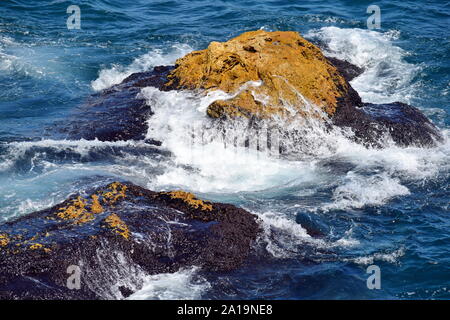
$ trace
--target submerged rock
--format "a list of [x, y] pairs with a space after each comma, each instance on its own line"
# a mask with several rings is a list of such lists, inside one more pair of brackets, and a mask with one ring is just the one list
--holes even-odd
[[[52, 208], [31, 214], [12, 222], [0, 226], [0, 299], [87, 299], [122, 298], [141, 288], [144, 275], [179, 271], [182, 267], [197, 266], [205, 270], [218, 271], [232, 270], [244, 262], [260, 229], [255, 216], [244, 210], [228, 204], [214, 203], [198, 199], [192, 194], [183, 191], [165, 192], [153, 192], [132, 184], [115, 182], [88, 195], [77, 195]], [[73, 270], [80, 270], [80, 288], [71, 290], [66, 286]]]

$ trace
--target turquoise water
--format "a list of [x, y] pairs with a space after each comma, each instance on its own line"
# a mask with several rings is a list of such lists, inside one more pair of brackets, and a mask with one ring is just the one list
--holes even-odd
[[[234, 1], [1, 1], [0, 7], [0, 221], [4, 222], [57, 203], [76, 191], [118, 179], [124, 179], [155, 190], [178, 188], [188, 189], [210, 200], [234, 203], [258, 214], [265, 230], [255, 255], [248, 264], [232, 273], [209, 274], [193, 269], [148, 278], [139, 298], [265, 298], [276, 299], [365, 298], [450, 299], [450, 220], [449, 213], [450, 150], [449, 146], [450, 37], [450, 5], [444, 1], [384, 1], [377, 3], [381, 9], [381, 29], [368, 31], [366, 10], [372, 1], [340, 0], [329, 4], [324, 1]], [[136, 142], [69, 141], [53, 135], [51, 128], [66, 120], [89, 95], [118, 83], [131, 73], [150, 69], [156, 65], [170, 64], [188, 52], [206, 47], [211, 40], [224, 41], [243, 32], [262, 28], [268, 30], [296, 30], [310, 40], [328, 45], [327, 53], [365, 68], [365, 73], [351, 82], [364, 101], [375, 103], [401, 101], [417, 106], [440, 128], [446, 140], [433, 149], [387, 147], [383, 150], [368, 150], [335, 136], [319, 136], [325, 143], [315, 147], [312, 155], [286, 160], [251, 154], [230, 155], [216, 146], [210, 146], [188, 159], [184, 156], [186, 149], [175, 142], [183, 130], [164, 131], [166, 125], [189, 122], [175, 107], [192, 103], [186, 95], [145, 91], [144, 95], [158, 104], [158, 117], [149, 120], [155, 131], [148, 134], [165, 135], [169, 143], [161, 147], [171, 152], [170, 156], [157, 155], [144, 144]], [[366, 268], [373, 263], [381, 268], [381, 290], [368, 290]], [[81, 10], [81, 30], [68, 30], [66, 8], [77, 3]], [[322, 230], [324, 237], [314, 240], [304, 232], [310, 226]]]

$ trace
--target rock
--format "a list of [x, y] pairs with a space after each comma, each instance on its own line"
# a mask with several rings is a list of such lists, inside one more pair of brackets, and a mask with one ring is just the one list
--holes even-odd
[[[245, 261], [260, 230], [256, 216], [232, 205], [203, 201], [184, 191], [164, 192], [153, 192], [129, 183], [114, 182], [87, 195], [77, 195], [49, 209], [31, 214], [0, 226], [0, 299], [89, 299], [122, 298], [130, 295], [142, 286], [143, 274], [147, 275], [177, 271], [184, 267], [197, 266], [207, 271], [225, 271], [235, 269]], [[80, 269], [80, 290], [70, 290], [66, 285], [73, 269], [67, 269], [71, 266]]]
[[246, 33], [226, 42], [211, 42], [207, 49], [193, 52], [176, 61], [175, 69], [168, 75], [168, 82], [165, 87], [172, 89], [191, 89], [220, 90], [235, 95], [232, 99], [217, 101], [209, 106], [207, 113], [214, 118], [225, 116], [233, 117], [240, 116], [250, 117], [255, 116], [262, 118], [278, 114], [287, 116], [291, 113], [285, 104], [288, 104], [301, 114], [310, 112], [304, 101], [303, 97], [317, 105], [331, 117], [342, 102], [348, 98], [351, 87], [335, 66], [326, 59], [319, 48], [304, 39], [296, 32], [268, 32], [260, 30]]
[[332, 63], [344, 77], [348, 82], [349, 82], [363, 73], [364, 69], [353, 64], [348, 61], [337, 58], [326, 54], [326, 52], [333, 51], [326, 42], [321, 41], [317, 39], [312, 40], [312, 42], [315, 45], [323, 52], [328, 61]]
[[[92, 96], [62, 127], [60, 138], [109, 141], [145, 139], [148, 127], [147, 120], [152, 114], [151, 107], [138, 95], [142, 87], [152, 86], [162, 90], [199, 90], [206, 92], [221, 90], [229, 94], [229, 99], [215, 101], [208, 106], [207, 113], [210, 117], [225, 121], [239, 118], [250, 119], [249, 126], [257, 128], [259, 120], [280, 116], [289, 122], [297, 116], [329, 119], [335, 126], [351, 129], [354, 133], [354, 140], [369, 146], [383, 147], [385, 134], [390, 134], [393, 141], [402, 146], [432, 146], [443, 139], [440, 132], [418, 109], [399, 103], [376, 105], [364, 103], [348, 82], [364, 72], [361, 68], [333, 57], [325, 57], [319, 48], [305, 40], [297, 32], [268, 32], [260, 30], [246, 33], [226, 42], [212, 42], [207, 49], [193, 52], [178, 60], [175, 67], [155, 67], [152, 71], [132, 74], [120, 84]], [[160, 141], [146, 139], [148, 144], [161, 145]], [[308, 102], [312, 102], [323, 111], [311, 106]]]
[[152, 71], [132, 74], [119, 84], [93, 95], [71, 115], [69, 119], [63, 123], [57, 124], [58, 135], [64, 139], [77, 140], [81, 139], [92, 140], [97, 139], [101, 141], [138, 140], [144, 139], [148, 127], [146, 121], [152, 114], [151, 108], [146, 101], [138, 96], [142, 87], [151, 86], [162, 88], [167, 79], [167, 75], [173, 67], [155, 67]]
[[350, 128], [354, 133], [354, 139], [361, 143], [375, 147], [382, 147], [386, 133], [391, 135], [393, 141], [402, 146], [432, 146], [442, 138], [437, 128], [417, 109], [402, 103], [395, 103], [379, 105], [364, 103], [348, 82], [364, 72], [361, 68], [336, 58], [325, 57], [319, 48], [304, 39], [297, 32], [268, 32], [260, 30], [245, 33], [224, 43], [212, 42], [207, 49], [193, 52], [176, 61], [175, 69], [170, 72], [165, 87], [169, 89], [184, 89], [195, 90], [200, 89], [208, 91], [221, 90], [231, 95], [230, 99], [214, 101], [207, 109], [207, 114], [213, 118], [227, 119], [239, 117], [262, 119], [280, 115], [289, 121], [294, 116], [298, 114], [304, 117], [324, 117], [308, 105], [307, 100], [321, 109], [335, 126]]
[[349, 82], [360, 75], [364, 72], [364, 69], [350, 63], [350, 62], [333, 57], [326, 57], [337, 69], [340, 73], [345, 79], [345, 80]]

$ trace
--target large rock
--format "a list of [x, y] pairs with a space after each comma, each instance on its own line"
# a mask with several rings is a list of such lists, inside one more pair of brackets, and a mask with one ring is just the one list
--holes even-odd
[[260, 30], [246, 33], [226, 42], [211, 42], [207, 49], [193, 52], [176, 61], [176, 68], [169, 74], [167, 87], [174, 89], [191, 89], [220, 90], [235, 95], [232, 99], [215, 101], [207, 110], [208, 115], [215, 118], [225, 116], [246, 116], [269, 117], [275, 114], [288, 116], [292, 114], [290, 107], [300, 114], [311, 113], [304, 98], [318, 106], [331, 117], [339, 106], [339, 101], [347, 99], [352, 89], [346, 80], [338, 71], [336, 67], [325, 58], [319, 48], [304, 39], [296, 32], [268, 32]]
[[[180, 89], [213, 91], [220, 90], [230, 94], [230, 99], [214, 101], [207, 109], [207, 114], [214, 118], [227, 118], [244, 117], [258, 119], [282, 116], [288, 120], [295, 116], [325, 118], [331, 119], [333, 124], [339, 127], [350, 128], [354, 133], [354, 139], [364, 144], [376, 147], [384, 146], [385, 136], [389, 135], [396, 144], [403, 146], [431, 146], [442, 139], [438, 130], [418, 109], [399, 102], [380, 105], [363, 103], [357, 92], [348, 83], [364, 71], [346, 61], [325, 57], [319, 48], [304, 39], [297, 32], [268, 32], [260, 30], [246, 33], [226, 42], [212, 42], [207, 49], [193, 52], [176, 61], [175, 69], [168, 74], [168, 81], [165, 85], [166, 89]], [[317, 112], [316, 106], [324, 112]]]
[[[198, 200], [194, 195], [183, 191], [163, 192], [153, 192], [132, 184], [116, 182], [87, 194], [75, 196], [49, 209], [31, 214], [12, 222], [0, 226], [0, 299], [88, 299], [121, 298], [130, 294], [142, 286], [142, 276], [177, 271], [184, 267], [195, 266], [212, 271], [225, 271], [235, 269], [244, 262], [260, 229], [255, 215], [231, 205]], [[80, 267], [81, 290], [72, 290], [67, 287], [67, 281], [74, 269], [70, 266]]]
[[[151, 86], [164, 90], [197, 90], [204, 93], [220, 89], [230, 95], [230, 99], [214, 101], [206, 110], [210, 117], [226, 121], [237, 117], [250, 119], [249, 126], [257, 126], [258, 120], [281, 116], [289, 122], [296, 117], [328, 118], [335, 127], [349, 128], [354, 134], [353, 139], [367, 146], [380, 147], [385, 146], [386, 136], [390, 136], [395, 143], [402, 146], [433, 146], [438, 141], [443, 141], [438, 129], [416, 108], [397, 102], [380, 105], [364, 103], [348, 82], [361, 74], [363, 70], [346, 61], [324, 56], [318, 47], [310, 43], [295, 32], [267, 32], [261, 30], [247, 33], [224, 43], [212, 42], [207, 49], [193, 52], [178, 60], [175, 66], [159, 66], [148, 72], [132, 74], [121, 83], [94, 95], [67, 121], [59, 126], [59, 138], [111, 141], [124, 140], [143, 140], [148, 129], [147, 119], [153, 115], [152, 108], [139, 94], [142, 87]], [[160, 144], [159, 141], [149, 140], [153, 144]], [[311, 107], [310, 101], [319, 108]]]

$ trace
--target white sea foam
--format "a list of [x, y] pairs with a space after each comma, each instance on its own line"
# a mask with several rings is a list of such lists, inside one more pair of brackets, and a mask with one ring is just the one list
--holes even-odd
[[[7, 74], [17, 74], [37, 78], [41, 78], [49, 76], [56, 78], [60, 81], [65, 81], [70, 72], [59, 62], [57, 58], [60, 54], [60, 50], [64, 50], [62, 48], [31, 43], [16, 42], [13, 38], [2, 36], [0, 36], [0, 71]], [[71, 79], [71, 84], [75, 83], [77, 79]]]
[[27, 199], [21, 202], [18, 208], [18, 211], [19, 215], [23, 215], [23, 214], [35, 211], [43, 210], [43, 209], [51, 207], [56, 204], [55, 203], [55, 199], [53, 198], [47, 198], [49, 199], [41, 200], [37, 200]]
[[420, 83], [414, 83], [413, 80], [422, 67], [405, 62], [405, 58], [409, 53], [394, 44], [394, 40], [398, 39], [400, 35], [399, 31], [393, 30], [384, 33], [371, 30], [354, 28], [338, 28], [333, 26], [311, 31], [304, 36], [319, 40], [327, 45], [326, 54], [350, 62], [364, 69], [364, 73], [358, 77], [351, 81], [351, 85], [357, 90], [364, 102], [379, 103], [385, 103], [397, 101], [409, 103], [417, 94]]
[[130, 300], [192, 300], [201, 298], [202, 294], [208, 290], [211, 286], [204, 278], [198, 275], [199, 268], [193, 266], [192, 268], [184, 269], [174, 273], [166, 273], [149, 276], [146, 276], [143, 280], [143, 287], [128, 298]]
[[82, 268], [84, 276], [83, 281], [90, 289], [104, 299], [125, 299], [120, 289], [122, 287], [129, 289], [134, 293], [126, 299], [131, 300], [187, 300], [198, 299], [211, 287], [208, 281], [200, 275], [198, 267], [191, 267], [183, 269], [173, 273], [163, 273], [154, 275], [150, 275], [137, 265], [121, 251], [111, 251], [109, 247], [106, 243], [100, 243], [100, 247], [96, 251], [96, 255], [93, 260], [79, 262], [79, 266]]
[[23, 71], [26, 73], [28, 73], [27, 69], [30, 69], [24, 62], [20, 60], [21, 59], [7, 50], [19, 46], [12, 38], [4, 36], [0, 36], [0, 69], [3, 73], [18, 72]]
[[127, 77], [133, 73], [147, 71], [156, 66], [163, 65], [170, 65], [174, 64], [175, 60], [192, 51], [192, 48], [186, 44], [176, 44], [178, 45], [173, 45], [169, 52], [165, 53], [160, 49], [156, 49], [135, 59], [130, 65], [126, 66], [118, 65], [114, 65], [107, 69], [104, 69], [100, 71], [98, 78], [91, 83], [92, 88], [97, 91], [105, 89], [121, 82]]
[[[218, 99], [229, 98], [229, 95], [217, 91], [203, 96], [188, 92], [162, 92], [155, 88], [145, 88], [142, 93], [152, 107], [155, 113], [148, 121], [149, 129], [147, 137], [163, 141], [163, 147], [171, 151], [174, 157], [172, 166], [168, 166], [166, 171], [156, 179], [154, 187], [168, 187], [172, 185], [181, 186], [201, 192], [230, 192], [258, 190], [286, 183], [294, 178], [307, 180], [310, 176], [301, 169], [305, 166], [311, 167], [310, 163], [288, 162], [272, 157], [266, 152], [261, 152], [242, 146], [233, 147], [229, 145], [226, 147], [223, 140], [219, 139], [222, 128], [216, 128], [205, 113], [206, 107], [212, 102]], [[245, 125], [241, 126], [237, 125], [234, 129], [241, 137], [245, 135]], [[191, 140], [192, 129], [199, 140], [194, 143]], [[246, 86], [257, 86], [259, 83], [251, 83]], [[294, 173], [298, 169], [298, 174]]]
[[355, 25], [359, 23], [359, 21], [357, 20], [350, 20], [341, 18], [334, 16], [328, 16], [316, 14], [309, 14], [304, 16], [307, 20], [308, 22], [317, 23], [315, 22], [334, 24], [350, 24]]
[[263, 231], [260, 241], [268, 252], [275, 258], [281, 259], [290, 257], [296, 254], [301, 254], [305, 252], [306, 245], [318, 249], [325, 249], [353, 247], [359, 245], [359, 241], [352, 237], [353, 228], [349, 230], [340, 238], [333, 241], [313, 237], [308, 234], [306, 229], [293, 219], [288, 217], [283, 213], [271, 211], [261, 213], [255, 212], [258, 215]]
[[333, 203], [323, 206], [323, 210], [338, 209], [361, 208], [367, 205], [370, 206], [376, 206], [384, 204], [389, 200], [397, 196], [401, 196], [410, 194], [408, 188], [400, 184], [399, 180], [389, 177], [386, 173], [369, 176], [362, 176], [350, 171], [345, 178], [343, 183], [336, 188], [333, 193]]
[[[56, 203], [55, 201], [58, 197], [51, 194], [48, 198], [42, 199], [29, 199], [31, 198], [20, 199], [20, 192], [14, 192], [14, 198], [11, 199], [8, 195], [0, 195], [0, 203], [4, 203], [8, 205], [2, 205], [2, 210], [0, 216], [0, 222], [7, 222], [12, 218], [16, 218], [24, 215], [29, 213], [41, 210], [48, 208], [52, 206]], [[61, 196], [58, 200], [61, 201], [65, 199]], [[0, 188], [0, 191], [3, 191], [3, 188]]]
[[352, 262], [354, 263], [364, 265], [370, 265], [377, 261], [381, 261], [390, 263], [394, 264], [398, 262], [401, 257], [405, 255], [405, 249], [402, 247], [398, 249], [391, 252], [382, 252], [376, 253], [366, 256], [357, 257], [357, 258], [344, 259], [342, 260]]
[[267, 251], [275, 258], [286, 258], [291, 256], [295, 253], [302, 252], [304, 244], [311, 243], [315, 244], [323, 248], [326, 244], [324, 240], [312, 238], [302, 226], [294, 221], [286, 217], [284, 214], [275, 212], [263, 212], [265, 213], [259, 214], [264, 232], [261, 240], [264, 244]]
[[13, 64], [16, 57], [9, 55], [5, 53], [5, 50], [8, 46], [12, 46], [16, 44], [15, 43], [13, 39], [9, 37], [0, 35], [0, 70], [5, 71], [6, 71], [10, 70]]
[[[193, 191], [202, 192], [232, 192], [261, 190], [293, 183], [301, 184], [313, 182], [322, 171], [317, 165], [322, 160], [352, 163], [355, 171], [373, 175], [371, 171], [383, 168], [384, 172], [367, 179], [357, 174], [349, 174], [343, 181], [344, 185], [334, 191], [334, 200], [344, 206], [380, 205], [394, 197], [408, 194], [407, 188], [402, 185], [402, 179], [409, 181], [434, 177], [447, 168], [450, 155], [448, 132], [444, 131], [445, 143], [430, 149], [412, 147], [404, 148], [391, 145], [387, 139], [385, 149], [369, 149], [348, 139], [348, 134], [338, 129], [330, 131], [319, 121], [313, 121], [298, 123], [294, 121], [288, 124], [279, 120], [278, 125], [285, 129], [293, 126], [301, 129], [300, 135], [289, 137], [283, 137], [286, 157], [276, 157], [268, 153], [249, 148], [227, 146], [221, 138], [224, 127], [215, 127], [205, 114], [206, 107], [214, 100], [228, 98], [223, 92], [215, 92], [204, 95], [188, 92], [162, 92], [155, 88], [146, 88], [141, 92], [156, 113], [148, 120], [149, 128], [148, 137], [163, 141], [163, 146], [173, 153], [173, 163], [167, 165], [165, 172], [157, 177], [152, 186], [158, 188], [172, 186], [182, 186]], [[244, 124], [236, 122], [234, 129], [242, 136], [249, 135]], [[191, 128], [200, 128], [201, 141], [193, 142], [190, 136], [196, 132]], [[363, 188], [359, 194], [351, 191]]]
[[101, 141], [97, 139], [93, 140], [87, 140], [83, 139], [77, 140], [64, 140], [42, 139], [44, 140], [32, 141], [12, 142], [8, 144], [8, 146], [13, 154], [18, 155], [22, 155], [26, 152], [32, 148], [40, 147], [41, 148], [52, 148], [58, 150], [68, 150], [76, 152], [83, 155], [93, 148], [106, 147], [118, 147], [133, 146], [137, 147], [147, 145], [143, 142], [137, 142], [132, 140], [128, 141]]
[[6, 144], [7, 152], [0, 156], [0, 172], [9, 170], [15, 166], [20, 161], [25, 158], [27, 154], [32, 150], [35, 150], [33, 155], [30, 160], [31, 166], [30, 172], [38, 164], [44, 164], [50, 168], [58, 169], [58, 165], [46, 160], [47, 154], [46, 150], [62, 151], [67, 152], [72, 152], [78, 154], [82, 157], [88, 156], [91, 151], [94, 150], [117, 147], [143, 147], [141, 148], [148, 147], [144, 142], [126, 141], [117, 141], [113, 142], [94, 140], [60, 140], [45, 139], [37, 141], [33, 141], [13, 142]]

